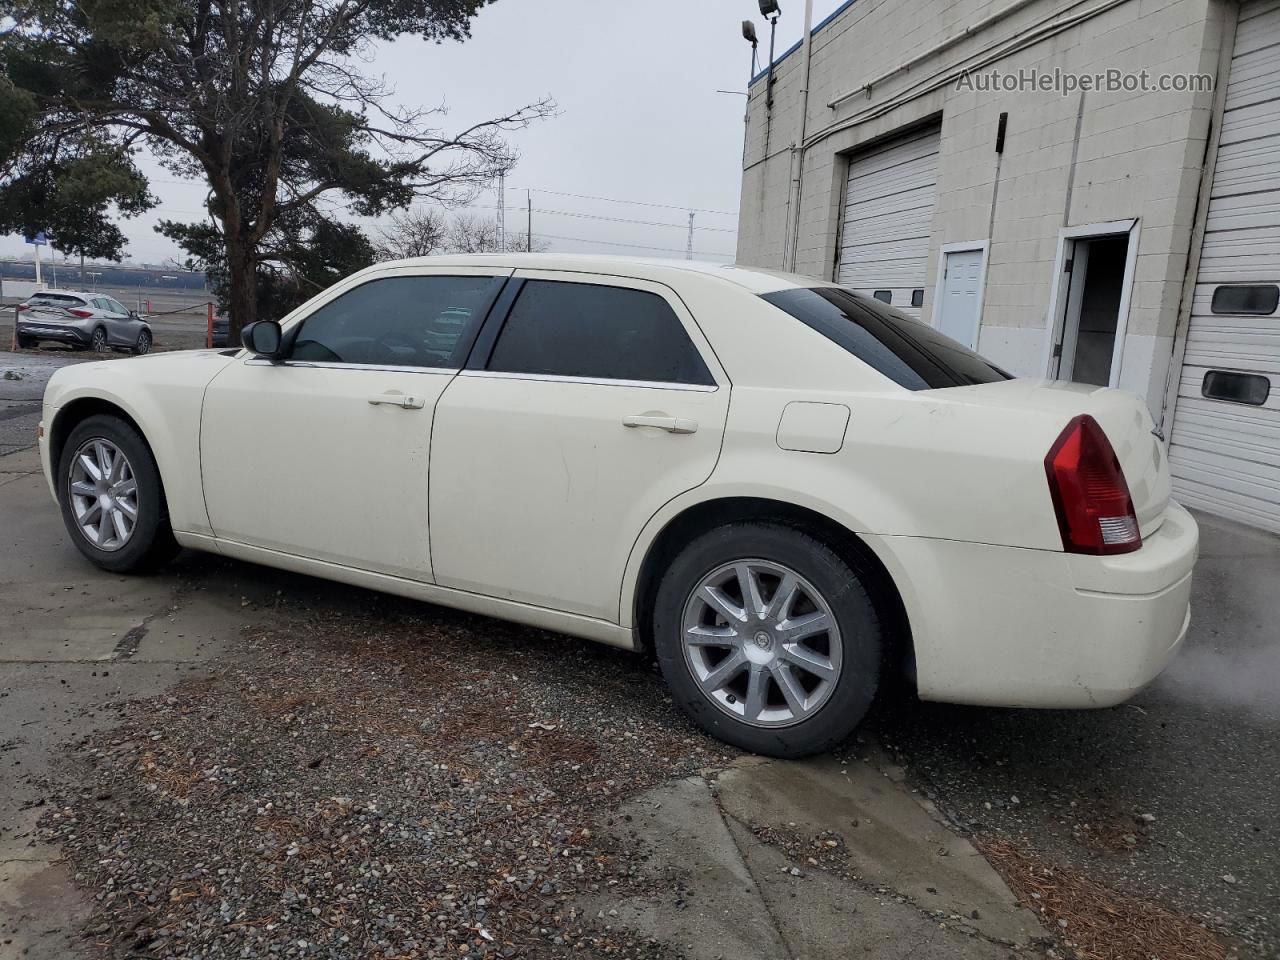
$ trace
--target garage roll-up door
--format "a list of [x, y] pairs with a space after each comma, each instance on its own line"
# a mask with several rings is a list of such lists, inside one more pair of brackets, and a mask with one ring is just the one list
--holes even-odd
[[940, 127], [934, 126], [854, 156], [850, 162], [842, 222], [838, 276], [839, 282], [867, 295], [875, 295], [918, 318], [925, 285], [940, 147]]
[[1171, 435], [1170, 460], [1177, 498], [1186, 504], [1280, 533], [1280, 100], [1280, 0], [1252, 0], [1241, 7], [1205, 233]]

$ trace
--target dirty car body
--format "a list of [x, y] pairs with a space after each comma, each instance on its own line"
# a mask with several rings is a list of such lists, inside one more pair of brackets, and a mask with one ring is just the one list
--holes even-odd
[[1162, 671], [1187, 631], [1196, 523], [1170, 496], [1169, 466], [1141, 400], [1119, 390], [1014, 378], [927, 326], [829, 283], [744, 268], [611, 258], [513, 255], [419, 259], [377, 265], [333, 286], [282, 321], [246, 328], [247, 349], [191, 352], [59, 370], [46, 390], [40, 447], [50, 487], [82, 552], [112, 570], [152, 564], [176, 543], [655, 653], [677, 701], [711, 733], [752, 750], [791, 757], [831, 747], [860, 721], [885, 672], [905, 665], [922, 699], [1022, 707], [1101, 707], [1124, 701]]
[[150, 325], [113, 298], [100, 293], [79, 291], [45, 290], [33, 295], [17, 307], [17, 339], [22, 346], [34, 346], [42, 342], [59, 342], [80, 349], [91, 348], [101, 352], [111, 349], [122, 349], [137, 353], [147, 353], [154, 338]]

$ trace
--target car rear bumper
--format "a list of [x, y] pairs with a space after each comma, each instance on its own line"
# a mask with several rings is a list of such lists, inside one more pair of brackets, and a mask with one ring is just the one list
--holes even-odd
[[886, 537], [873, 542], [901, 588], [913, 632], [919, 694], [923, 699], [998, 706], [1062, 708], [1106, 707], [1124, 701], [1150, 683], [1171, 661], [1189, 628], [1191, 576], [1198, 549], [1198, 529], [1189, 512], [1171, 503], [1159, 528], [1135, 552], [1106, 558], [951, 541]]
[[17, 327], [18, 336], [41, 341], [55, 341], [87, 346], [91, 341], [91, 333], [85, 329], [81, 329], [79, 325], [54, 323], [30, 322], [19, 320]]

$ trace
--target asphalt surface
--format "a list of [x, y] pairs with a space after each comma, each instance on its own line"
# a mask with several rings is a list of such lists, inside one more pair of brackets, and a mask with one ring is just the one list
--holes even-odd
[[23, 351], [18, 353], [0, 352], [0, 457], [36, 444], [36, 428], [39, 422], [44, 386], [55, 370], [67, 364], [92, 359], [92, 355], [72, 353], [64, 350], [50, 351]]
[[[1052, 863], [1075, 867], [1117, 890], [1198, 918], [1238, 941], [1245, 956], [1280, 957], [1280, 805], [1275, 801], [1280, 769], [1280, 538], [1201, 515], [1201, 556], [1194, 582], [1192, 627], [1184, 649], [1167, 673], [1129, 704], [1103, 711], [1053, 712], [992, 710], [910, 702], [880, 710], [867, 727], [895, 754], [910, 783], [934, 801], [958, 828], [978, 840], [1008, 838]], [[44, 382], [57, 366], [90, 357], [52, 350], [0, 355], [0, 492], [17, 494], [16, 480], [39, 490], [39, 477], [21, 478], [8, 467], [34, 459], [31, 451], [4, 457], [32, 445]], [[44, 526], [5, 546], [19, 568], [43, 564], [51, 578], [83, 577], [86, 567], [62, 537], [54, 508], [42, 490], [31, 501]], [[7, 522], [28, 510], [5, 499], [0, 514]], [[242, 577], [261, 578], [262, 570], [244, 565]], [[15, 621], [0, 636], [20, 627]]]
[[1129, 703], [1103, 711], [1014, 711], [915, 703], [884, 711], [873, 726], [917, 785], [930, 794], [955, 823], [979, 837], [1008, 837], [1064, 866], [1075, 866], [1114, 888], [1201, 918], [1243, 942], [1245, 955], [1280, 956], [1280, 572], [1280, 538], [1200, 514], [1201, 554], [1194, 578], [1192, 624], [1184, 649], [1165, 674]]
[[1036, 955], [1043, 930], [969, 843], [939, 822], [893, 771], [864, 760], [784, 763], [741, 757], [695, 730], [665, 695], [645, 660], [603, 646], [189, 551], [158, 576], [115, 576], [93, 568], [73, 549], [30, 449], [0, 460], [0, 817], [0, 959], [63, 960], [69, 957], [432, 956], [776, 960], [780, 956], [827, 960], [995, 960]]

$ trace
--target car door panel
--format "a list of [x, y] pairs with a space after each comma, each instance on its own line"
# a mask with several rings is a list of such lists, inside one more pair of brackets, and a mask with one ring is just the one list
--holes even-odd
[[[616, 622], [622, 573], [638, 531], [665, 502], [708, 479], [718, 459], [729, 400], [729, 385], [692, 319], [668, 288], [635, 280], [582, 275], [575, 278], [589, 284], [609, 284], [655, 292], [669, 302], [712, 372], [711, 382], [695, 384], [643, 382], [466, 369], [446, 388], [437, 408], [431, 455], [431, 539], [438, 584]], [[574, 274], [517, 271], [516, 279], [574, 280]]]
[[435, 404], [467, 354], [470, 341], [510, 270], [388, 268], [339, 286], [286, 332], [286, 362], [245, 356], [224, 370], [207, 388], [202, 419], [202, 474], [211, 525], [217, 537], [314, 559], [427, 582], [433, 579], [428, 528], [429, 454]]
[[[427, 516], [429, 442], [435, 402], [453, 374], [449, 371], [364, 369], [359, 367], [284, 365], [246, 358], [226, 368], [208, 387], [202, 420], [202, 473], [211, 526], [218, 537], [359, 568], [428, 581], [431, 577]], [[408, 395], [419, 403], [411, 407], [371, 400], [393, 400]]]

